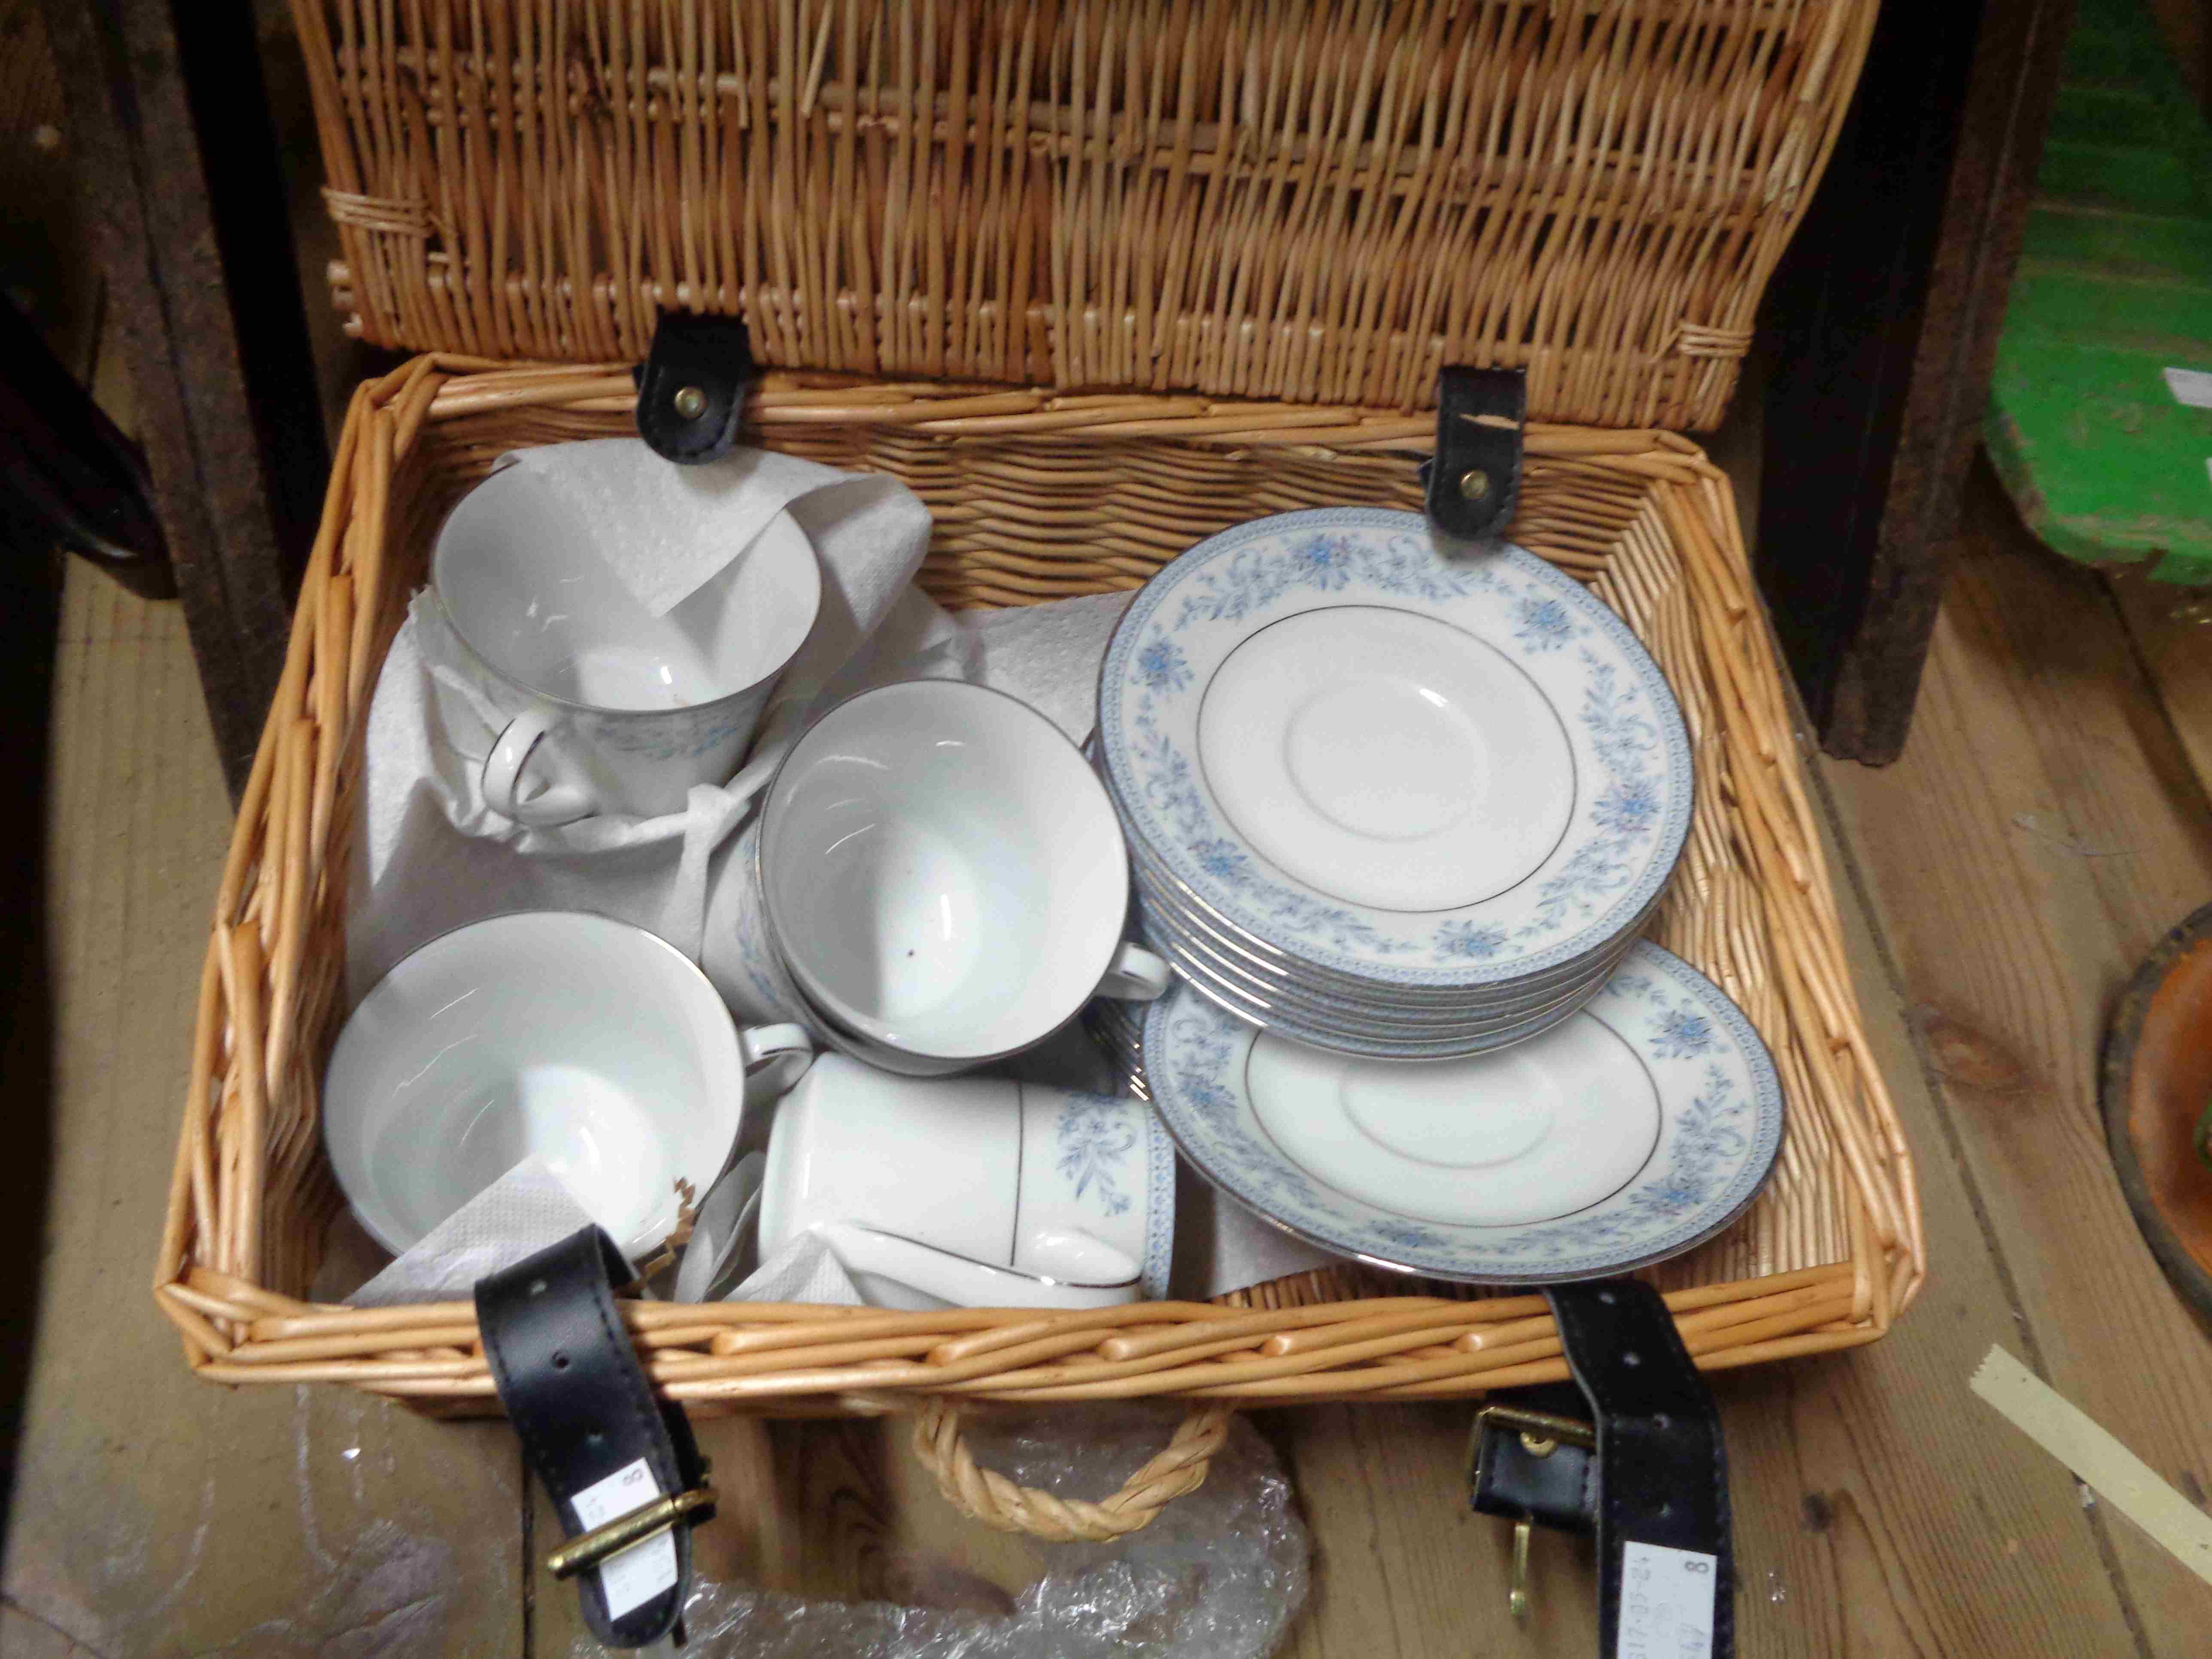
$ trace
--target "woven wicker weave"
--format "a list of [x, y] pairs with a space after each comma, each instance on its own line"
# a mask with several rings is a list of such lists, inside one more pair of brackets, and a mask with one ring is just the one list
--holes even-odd
[[744, 314], [762, 361], [792, 368], [1412, 408], [1431, 403], [1443, 363], [1525, 367], [1533, 415], [1615, 427], [1710, 428], [1722, 417], [1763, 287], [1824, 166], [1869, 39], [1876, 0], [757, 0], [716, 7], [696, 0], [292, 0], [312, 79], [343, 258], [332, 283], [358, 333], [375, 343], [517, 359], [639, 359], [663, 305]]
[[[470, 360], [422, 357], [356, 394], [302, 593], [286, 671], [243, 804], [217, 906], [155, 1293], [202, 1376], [228, 1382], [346, 1382], [438, 1409], [496, 1409], [470, 1304], [356, 1310], [303, 1302], [337, 1197], [317, 1134], [316, 1085], [335, 1026], [362, 738], [376, 672], [445, 507], [512, 447], [629, 431], [633, 410], [627, 373], [585, 368], [499, 369]], [[1790, 1104], [1787, 1136], [1773, 1182], [1740, 1224], [1657, 1273], [1692, 1352], [1716, 1369], [1856, 1344], [1879, 1337], [1916, 1290], [1924, 1266], [1911, 1159], [1864, 1041], [1768, 637], [1753, 599], [1726, 482], [1687, 441], [1668, 433], [1531, 427], [1515, 538], [1589, 582], [1652, 648], [1680, 694], [1697, 749], [1697, 812], [1680, 873], [1652, 932], [1741, 1002], [1776, 1054]], [[1206, 1304], [1158, 1304], [1079, 1313], [624, 1304], [657, 1385], [699, 1409], [878, 1411], [933, 1395], [1038, 1400], [1164, 1394], [1245, 1403], [1449, 1397], [1565, 1376], [1556, 1334], [1540, 1297], [1403, 1294], [1423, 1287], [1328, 1270]], [[922, 495], [938, 525], [923, 583], [949, 605], [995, 604], [1133, 586], [1199, 537], [1261, 513], [1327, 503], [1413, 504], [1426, 419], [1205, 401], [828, 383], [825, 377], [770, 376], [750, 410], [757, 441], [826, 462], [894, 471]], [[939, 1468], [988, 1499], [987, 1484], [954, 1458]], [[1164, 1492], [1192, 1480], [1184, 1457], [1156, 1474]]]

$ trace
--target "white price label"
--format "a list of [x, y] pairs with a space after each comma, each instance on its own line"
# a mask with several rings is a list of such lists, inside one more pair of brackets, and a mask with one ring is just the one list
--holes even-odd
[[[610, 1619], [617, 1619], [672, 1587], [677, 1582], [676, 1546], [672, 1533], [665, 1532], [629, 1547], [607, 1559], [597, 1570]], [[641, 1458], [576, 1494], [571, 1502], [586, 1531], [605, 1525], [664, 1495], [645, 1460]]]
[[2183, 405], [2202, 409], [2212, 409], [2212, 372], [2168, 366], [2162, 370], [2163, 375], [2174, 399]]
[[1717, 1561], [1711, 1554], [1629, 1541], [1625, 1547], [1616, 1659], [1711, 1659], [1716, 1600]]

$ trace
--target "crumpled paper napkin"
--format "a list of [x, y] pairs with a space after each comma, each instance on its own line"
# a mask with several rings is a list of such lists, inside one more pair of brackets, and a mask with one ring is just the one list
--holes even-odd
[[417, 1303], [471, 1300], [476, 1282], [572, 1235], [592, 1221], [590, 1216], [544, 1160], [532, 1154], [474, 1197], [345, 1300], [355, 1307], [381, 1307]]

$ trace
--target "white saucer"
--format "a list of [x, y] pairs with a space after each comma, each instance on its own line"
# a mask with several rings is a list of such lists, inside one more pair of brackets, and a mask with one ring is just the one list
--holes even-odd
[[1133, 882], [1142, 903], [1153, 915], [1171, 918], [1176, 927], [1264, 981], [1296, 988], [1324, 1000], [1389, 1011], [1453, 1017], [1471, 1016], [1545, 1000], [1545, 994], [1583, 982], [1599, 965], [1615, 959], [1654, 915], [1664, 893], [1656, 896], [1617, 935], [1583, 954], [1511, 980], [1476, 988], [1449, 989], [1407, 985], [1327, 970], [1287, 955], [1253, 936], [1206, 904], [1163, 868], [1139, 843], [1130, 842]]
[[1640, 941], [1587, 1008], [1555, 1030], [1508, 1053], [1443, 1065], [1384, 1064], [1308, 1051], [1221, 1012], [1188, 984], [1150, 1006], [1137, 1060], [1150, 1097], [1186, 1158], [1213, 1184], [1267, 1219], [1323, 1249], [1387, 1268], [1476, 1283], [1537, 1284], [1620, 1273], [1691, 1249], [1728, 1224], [1749, 1204], [1770, 1174], [1781, 1142], [1784, 1107], [1772, 1062], [1742, 1012], [1686, 963]]
[[1244, 1081], [1254, 1118], [1290, 1162], [1350, 1195], [1420, 1220], [1474, 1227], [1516, 1225], [1551, 1219], [1595, 1205], [1626, 1182], [1644, 1164], [1657, 1139], [1661, 1112], [1656, 1086], [1632, 1048], [1599, 1018], [1575, 1018], [1546, 1036], [1495, 1054], [1419, 1066], [1331, 1054], [1263, 1032], [1248, 1053]]
[[1225, 657], [1204, 690], [1198, 720], [1196, 754], [1222, 814], [1262, 856], [1321, 894], [1389, 911], [1442, 911], [1479, 903], [1520, 884], [1548, 857], [1566, 830], [1575, 799], [1575, 764], [1559, 716], [1528, 675], [1474, 635], [1433, 617], [1380, 606], [1346, 606], [1295, 613], [1251, 635]]
[[1455, 1006], [1402, 1004], [1270, 971], [1183, 918], [1164, 914], [1148, 897], [1139, 904], [1140, 937], [1172, 939], [1225, 980], [1265, 995], [1278, 996], [1322, 1016], [1364, 1020], [1409, 1036], [1492, 1028], [1537, 1014], [1571, 997], [1586, 994], [1606, 976], [1634, 940], [1627, 936], [1569, 975], [1478, 1002]]
[[1341, 1054], [1398, 1061], [1432, 1061], [1457, 1060], [1506, 1048], [1539, 1035], [1579, 1012], [1579, 1002], [1572, 1002], [1492, 1033], [1442, 1039], [1376, 1037], [1338, 1025], [1310, 1024], [1279, 998], [1254, 998], [1212, 976], [1164, 939], [1157, 945], [1187, 987], [1222, 1011], [1255, 1029], [1277, 1031], [1296, 1041]]

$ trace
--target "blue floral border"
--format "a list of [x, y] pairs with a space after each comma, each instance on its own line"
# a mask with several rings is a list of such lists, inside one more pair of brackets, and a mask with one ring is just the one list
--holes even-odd
[[1176, 1154], [1173, 1142], [1160, 1120], [1156, 1108], [1139, 1101], [1144, 1109], [1146, 1139], [1150, 1206], [1142, 1282], [1145, 1300], [1164, 1300], [1169, 1297], [1176, 1223]]
[[[1428, 539], [1419, 515], [1370, 508], [1322, 508], [1255, 520], [1199, 544], [1146, 586], [1118, 625], [1101, 666], [1099, 729], [1104, 761], [1122, 800], [1174, 820], [1139, 826], [1146, 842], [1212, 906], [1277, 947], [1324, 965], [1390, 982], [1472, 987], [1512, 980], [1575, 957], [1615, 933], [1662, 889], [1686, 839], [1694, 795], [1687, 730], [1666, 678], [1625, 622], [1562, 572], [1519, 547], [1462, 567], [1324, 532], [1371, 529]], [[1590, 811], [1599, 831], [1544, 882], [1535, 918], [1514, 931], [1454, 917], [1439, 924], [1426, 947], [1443, 964], [1382, 961], [1422, 947], [1382, 933], [1352, 910], [1283, 883], [1221, 824], [1198, 788], [1194, 763], [1159, 731], [1153, 696], [1188, 690], [1193, 672], [1167, 633], [1188, 621], [1239, 618], [1292, 591], [1343, 592], [1357, 576], [1410, 597], [1439, 602], [1485, 590], [1504, 592], [1499, 566], [1532, 583], [1514, 599], [1515, 636], [1537, 653], [1565, 647], [1601, 631], [1640, 669], [1635, 686], [1618, 685], [1613, 667], [1582, 647], [1593, 676], [1579, 717], [1606, 775]], [[1667, 809], [1662, 819], [1656, 779], [1638, 759], [1656, 742], [1666, 749]], [[1259, 559], [1248, 543], [1315, 532], [1282, 557]], [[1133, 671], [1142, 687], [1125, 720], [1122, 693]], [[1658, 855], [1638, 860], [1638, 843], [1656, 834]], [[1173, 623], [1152, 626], [1172, 600], [1181, 599]], [[1580, 920], [1578, 930], [1543, 941]]]
[[[1652, 1003], [1662, 1034], [1645, 1053], [1677, 1063], [1705, 1061], [1705, 1074], [1689, 1108], [1678, 1115], [1664, 1163], [1646, 1164], [1623, 1199], [1617, 1194], [1593, 1212], [1521, 1228], [1455, 1228], [1392, 1217], [1332, 1189], [1326, 1197], [1301, 1170], [1258, 1150], [1240, 1121], [1237, 1097], [1224, 1083], [1238, 1047], [1259, 1035], [1184, 987], [1151, 1006], [1142, 1039], [1155, 1109], [1194, 1168], [1211, 1183], [1264, 1218], [1328, 1250], [1439, 1278], [1496, 1284], [1542, 1283], [1616, 1273], [1683, 1252], [1729, 1225], [1763, 1187], [1778, 1158], [1785, 1121], [1779, 1078], [1766, 1048], [1740, 1009], [1698, 971], [1661, 947], [1641, 941], [1607, 988]], [[1746, 1096], [1716, 1061], [1732, 1050], [1741, 1057], [1752, 1085]], [[1205, 1153], [1223, 1140], [1252, 1149], [1233, 1169]], [[1741, 1158], [1727, 1181], [1713, 1184], [1714, 1160]]]

